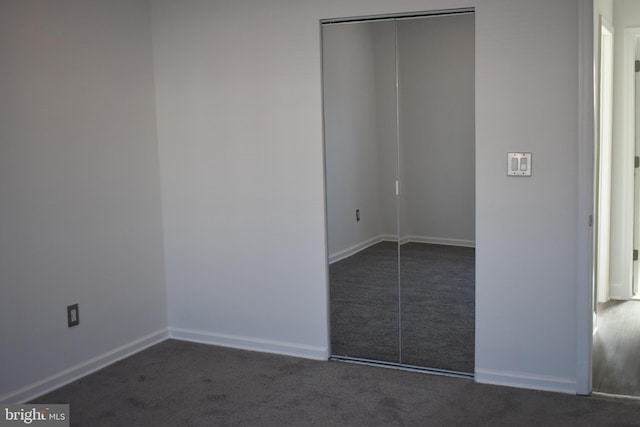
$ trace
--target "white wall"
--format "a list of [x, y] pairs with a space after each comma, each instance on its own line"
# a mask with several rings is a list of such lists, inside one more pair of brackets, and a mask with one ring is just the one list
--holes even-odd
[[400, 195], [403, 200], [402, 209], [406, 211], [405, 226], [402, 235], [434, 242], [473, 245], [475, 241], [475, 68], [474, 64], [475, 36], [473, 15], [460, 15], [398, 22], [400, 70], [401, 136], [403, 190]]
[[205, 2], [154, 1], [152, 5], [159, 139], [170, 333], [175, 337], [323, 358], [327, 356], [327, 305], [320, 48], [320, 30], [317, 16], [296, 3], [243, 1]]
[[[152, 7], [169, 321], [173, 336], [322, 358], [328, 354], [327, 289], [323, 175], [320, 40], [319, 19], [326, 18], [476, 6], [476, 313], [476, 378], [481, 381], [569, 391], [576, 388], [578, 192], [578, 0], [477, 0], [473, 1], [443, 0], [338, 0], [319, 2], [295, 2], [287, 0], [217, 2], [154, 0]], [[534, 175], [530, 178], [506, 178], [505, 165], [507, 151], [532, 151]]]
[[[576, 289], [577, 191], [577, 101], [578, 17], [577, 2], [532, 2], [522, 1], [503, 8], [496, 2], [479, 9], [476, 18], [476, 228], [477, 292], [476, 373], [480, 380], [505, 381], [548, 388], [573, 390], [575, 386]], [[533, 177], [519, 179], [505, 177], [505, 159], [507, 151], [532, 151]]]
[[[374, 242], [383, 234], [381, 205], [378, 142], [376, 123], [376, 84], [372, 32], [369, 24], [342, 24], [323, 27], [323, 52], [324, 99], [326, 187], [328, 254], [338, 255], [346, 250], [348, 254], [367, 242]], [[360, 210], [360, 221], [356, 220], [356, 210]]]
[[374, 64], [376, 84], [376, 123], [377, 139], [379, 150], [379, 175], [380, 179], [378, 186], [380, 193], [380, 206], [383, 234], [387, 236], [387, 240], [396, 240], [398, 233], [398, 214], [397, 199], [395, 189], [395, 181], [398, 177], [398, 153], [396, 115], [397, 106], [396, 93], [396, 60], [395, 23], [391, 21], [378, 21], [371, 24], [374, 50]]
[[[55, 2], [23, 0], [0, 2], [0, 58], [0, 253], [0, 401], [20, 402], [165, 337], [167, 323], [162, 244], [162, 228], [153, 85], [150, 14], [147, 2], [127, 0], [91, 1], [60, 0]], [[80, 325], [67, 328], [66, 306], [79, 302]]]

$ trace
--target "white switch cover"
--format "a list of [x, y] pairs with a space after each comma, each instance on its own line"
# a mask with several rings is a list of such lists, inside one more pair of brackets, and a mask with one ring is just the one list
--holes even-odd
[[507, 160], [507, 176], [531, 176], [532, 164], [532, 153], [518, 152], [509, 152]]

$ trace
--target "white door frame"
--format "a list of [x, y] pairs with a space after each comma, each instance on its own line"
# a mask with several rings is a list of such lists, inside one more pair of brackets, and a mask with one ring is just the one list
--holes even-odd
[[593, 228], [591, 227], [594, 209], [594, 50], [594, 9], [593, 0], [579, 0], [578, 5], [578, 161], [578, 206], [576, 222], [577, 226], [577, 275], [577, 330], [576, 393], [585, 395], [591, 393], [592, 383], [593, 304]]
[[598, 32], [599, 54], [596, 63], [599, 69], [599, 77], [596, 82], [599, 95], [596, 103], [596, 124], [597, 130], [594, 171], [596, 181], [595, 202], [595, 220], [594, 239], [595, 261], [594, 269], [595, 273], [595, 297], [598, 304], [608, 301], [610, 297], [610, 268], [611, 214], [612, 172], [613, 122], [613, 80], [614, 30], [612, 25], [604, 16], [600, 15]]

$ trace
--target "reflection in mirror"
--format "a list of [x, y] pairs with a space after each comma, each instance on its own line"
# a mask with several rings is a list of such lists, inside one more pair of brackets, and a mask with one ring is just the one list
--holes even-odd
[[323, 52], [326, 188], [330, 283], [332, 355], [392, 362], [399, 362], [398, 273], [395, 181], [397, 176], [395, 61], [394, 22], [387, 22], [323, 25]]
[[401, 343], [402, 364], [470, 373], [474, 372], [475, 326], [475, 72], [474, 14], [397, 21], [400, 92], [400, 147], [402, 192], [400, 198]]
[[472, 374], [474, 365], [475, 271], [475, 202], [474, 17], [470, 14], [412, 19], [334, 24], [322, 26], [327, 226], [328, 233], [331, 351], [333, 357], [379, 361], [406, 366], [425, 367]]

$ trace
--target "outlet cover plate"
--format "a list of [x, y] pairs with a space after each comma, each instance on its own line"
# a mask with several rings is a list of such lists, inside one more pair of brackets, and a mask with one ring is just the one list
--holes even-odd
[[74, 304], [67, 307], [67, 311], [68, 327], [72, 327], [78, 325], [79, 323], [79, 315], [78, 304]]
[[531, 176], [532, 166], [532, 153], [528, 152], [509, 152], [507, 156], [507, 176], [529, 177]]

